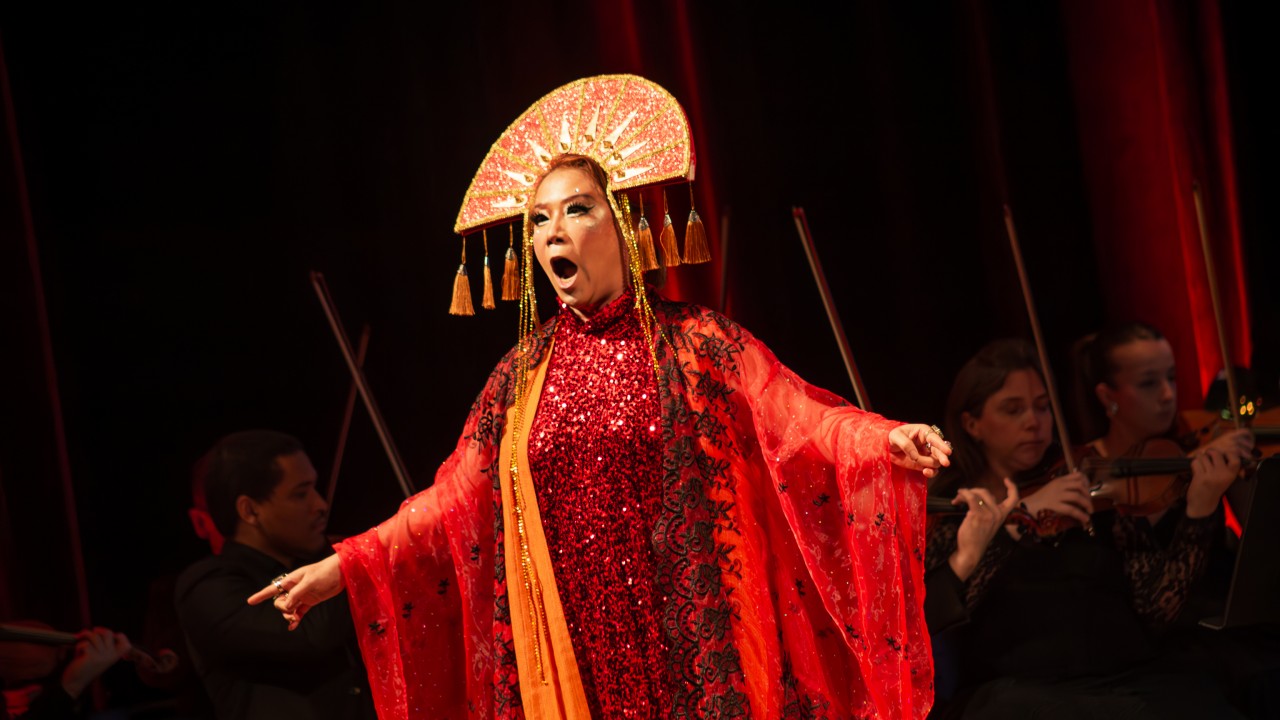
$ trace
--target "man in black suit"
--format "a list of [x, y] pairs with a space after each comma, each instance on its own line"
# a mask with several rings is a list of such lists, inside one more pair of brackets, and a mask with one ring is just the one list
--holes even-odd
[[178, 578], [174, 599], [195, 667], [212, 699], [218, 718], [313, 718], [320, 720], [375, 717], [345, 595], [312, 610], [306, 625], [291, 633], [271, 604], [249, 606], [244, 599], [282, 573], [332, 553], [325, 534], [329, 507], [316, 489], [316, 472], [297, 438], [274, 431], [254, 430], [235, 433], [220, 440], [208, 454], [204, 480], [208, 511], [219, 532], [227, 538], [221, 552], [191, 565]]

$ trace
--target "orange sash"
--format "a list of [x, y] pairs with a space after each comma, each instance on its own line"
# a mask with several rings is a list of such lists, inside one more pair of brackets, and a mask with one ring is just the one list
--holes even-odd
[[[541, 522], [527, 456], [529, 427], [535, 415], [551, 352], [549, 347], [531, 377], [524, 427], [514, 429], [516, 404], [508, 409], [504, 435], [500, 443], [499, 467], [501, 483], [505, 566], [511, 620], [524, 714], [530, 720], [588, 720], [590, 716], [567, 625], [556, 587], [550, 556]], [[530, 618], [538, 617], [522, 577], [518, 534], [514, 512], [514, 492], [510, 470], [512, 431], [517, 431], [519, 491], [525, 500], [525, 534], [532, 563], [530, 571], [534, 583], [541, 588], [543, 628]], [[535, 642], [540, 646], [541, 674], [534, 652]]]

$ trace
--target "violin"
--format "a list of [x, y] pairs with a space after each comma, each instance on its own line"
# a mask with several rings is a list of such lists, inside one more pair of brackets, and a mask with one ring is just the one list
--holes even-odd
[[[1259, 458], [1272, 456], [1280, 453], [1280, 406], [1263, 410], [1259, 409], [1253, 417], [1252, 422], [1249, 427], [1255, 438], [1255, 457]], [[1260, 402], [1255, 404], [1255, 407], [1261, 408]]]
[[20, 621], [22, 625], [17, 624], [0, 626], [0, 677], [6, 687], [36, 681], [51, 675], [57, 669], [59, 662], [59, 649], [52, 646], [21, 640], [16, 637], [8, 643], [8, 630], [12, 628], [16, 631], [32, 630], [38, 627], [47, 627], [32, 621]]
[[1112, 508], [1124, 514], [1139, 515], [1151, 515], [1166, 510], [1179, 499], [1184, 497], [1191, 478], [1191, 460], [1178, 443], [1168, 439], [1154, 438], [1141, 443], [1123, 456], [1116, 458], [1090, 456], [1081, 461], [1081, 470], [1090, 480], [1090, 494], [1093, 499], [1095, 511]]
[[[1148, 516], [1165, 511], [1185, 495], [1191, 479], [1192, 458], [1186, 455], [1179, 443], [1163, 438], [1155, 438], [1142, 443], [1123, 456], [1115, 458], [1092, 455], [1083, 457], [1077, 469], [1088, 478], [1090, 494], [1095, 512], [1112, 509], [1121, 514]], [[1076, 520], [1049, 512], [1034, 518], [1024, 511], [1014, 511], [1006, 523], [1041, 537], [1051, 537], [1079, 524]], [[1018, 482], [1019, 491], [1025, 498], [1064, 473], [1065, 467], [1058, 462], [1043, 472], [1035, 474]], [[948, 498], [929, 496], [926, 501], [926, 513], [933, 515], [955, 515], [967, 513], [968, 507], [963, 503], [955, 504]], [[1245, 460], [1242, 467], [1252, 466], [1256, 461]]]
[[[62, 647], [73, 646], [79, 639], [75, 633], [57, 631], [40, 624], [0, 623], [0, 643], [22, 643], [50, 649], [47, 653], [35, 651], [25, 653], [19, 652], [13, 653], [24, 661], [27, 667], [45, 670], [27, 679], [35, 679], [48, 674], [56, 663], [56, 651]], [[123, 659], [145, 667], [153, 673], [162, 674], [174, 671], [178, 665], [178, 656], [172, 650], [164, 649], [154, 652], [132, 643], [130, 651]], [[29, 671], [23, 675], [33, 675]]]

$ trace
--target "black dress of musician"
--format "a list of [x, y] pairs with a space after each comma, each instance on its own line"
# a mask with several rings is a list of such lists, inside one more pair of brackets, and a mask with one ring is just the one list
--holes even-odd
[[[952, 495], [968, 506], [964, 515], [932, 517], [926, 556], [926, 618], [934, 638], [940, 688], [940, 713], [962, 718], [1228, 718], [1241, 716], [1210, 682], [1161, 664], [1154, 640], [1179, 612], [1189, 584], [1202, 569], [1211, 538], [1221, 522], [1214, 512], [1195, 518], [1180, 508], [1175, 535], [1167, 546], [1157, 542], [1146, 519], [1112, 511], [1094, 512], [1086, 478], [1077, 472], [1050, 479], [1044, 473], [1051, 445], [1052, 417], [1047, 391], [1034, 350], [1025, 342], [1004, 339], [987, 345], [960, 370], [947, 402], [947, 435], [955, 441], [954, 470], [939, 477], [934, 493]], [[1035, 532], [1034, 519], [1056, 515], [1076, 519], [1081, 526], [1046, 538]], [[1200, 482], [1218, 482], [1239, 468], [1203, 462], [1195, 469]], [[1038, 473], [1046, 480], [1021, 494], [1011, 479]], [[1019, 525], [1006, 525], [1010, 515], [1033, 519]]]

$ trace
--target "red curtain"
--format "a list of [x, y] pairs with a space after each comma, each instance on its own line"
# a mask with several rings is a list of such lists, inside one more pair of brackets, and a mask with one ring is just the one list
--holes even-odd
[[[697, 64], [696, 31], [686, 0], [664, 0], [660, 3], [639, 6], [632, 0], [602, 4], [598, 8], [598, 26], [603, 40], [599, 47], [607, 64], [657, 80], [676, 97], [687, 113], [693, 135], [696, 165], [692, 196], [686, 187], [667, 187], [666, 199], [671, 203], [671, 218], [682, 248], [690, 204], [694, 204], [704, 223], [713, 261], [704, 265], [681, 268], [668, 274], [663, 294], [673, 299], [695, 302], [718, 309], [720, 293], [718, 211], [715, 196]], [[661, 190], [644, 193], [646, 215], [657, 231], [661, 229], [663, 205]]]
[[0, 198], [12, 198], [12, 202], [0, 204], [0, 309], [0, 336], [6, 343], [0, 357], [0, 375], [10, 380], [4, 403], [0, 404], [0, 537], [0, 620], [35, 619], [65, 627], [90, 627], [88, 586], [59, 385], [43, 276], [6, 57], [0, 42], [0, 146]]
[[1233, 365], [1246, 365], [1251, 351], [1219, 5], [1212, 0], [1191, 3], [1156, 0], [1116, 3], [1105, 0], [1085, 0], [1062, 3], [1082, 156], [1103, 293], [1110, 320], [1142, 319], [1156, 325], [1170, 338], [1177, 359], [1182, 408], [1199, 407], [1210, 384], [1223, 365], [1193, 192], [1196, 182], [1201, 188], [1228, 346]]

